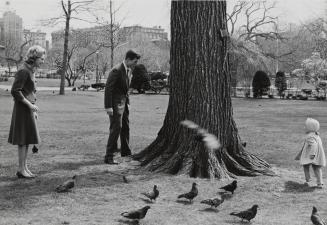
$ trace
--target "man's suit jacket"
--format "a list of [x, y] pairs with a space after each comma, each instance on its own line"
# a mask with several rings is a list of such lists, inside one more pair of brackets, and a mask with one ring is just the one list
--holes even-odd
[[125, 103], [129, 104], [129, 97], [128, 93], [129, 85], [129, 80], [126, 69], [125, 68], [123, 63], [121, 63], [113, 68], [110, 72], [106, 83], [105, 91], [104, 106], [106, 109], [109, 108], [113, 108], [113, 110], [119, 113], [124, 111]]

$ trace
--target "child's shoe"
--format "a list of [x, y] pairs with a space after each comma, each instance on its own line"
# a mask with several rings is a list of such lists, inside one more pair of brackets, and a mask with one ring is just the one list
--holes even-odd
[[309, 182], [305, 182], [304, 185], [305, 187], [309, 187], [310, 186]]

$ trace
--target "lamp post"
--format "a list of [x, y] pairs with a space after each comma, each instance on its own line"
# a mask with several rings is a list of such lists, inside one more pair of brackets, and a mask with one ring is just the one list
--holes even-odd
[[96, 51], [96, 83], [99, 83], [98, 69], [98, 57], [99, 51]]

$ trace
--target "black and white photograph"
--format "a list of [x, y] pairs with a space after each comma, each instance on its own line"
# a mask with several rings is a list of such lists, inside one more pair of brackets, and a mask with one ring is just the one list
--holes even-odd
[[327, 130], [327, 0], [4, 0], [0, 0], [0, 225], [299, 225], [327, 225], [327, 171], [326, 166]]

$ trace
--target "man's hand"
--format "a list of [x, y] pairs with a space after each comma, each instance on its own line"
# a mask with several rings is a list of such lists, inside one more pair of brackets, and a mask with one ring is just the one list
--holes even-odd
[[315, 155], [310, 155], [310, 159], [314, 159], [315, 157]]
[[105, 109], [105, 110], [109, 116], [113, 116], [113, 108], [109, 108]]

